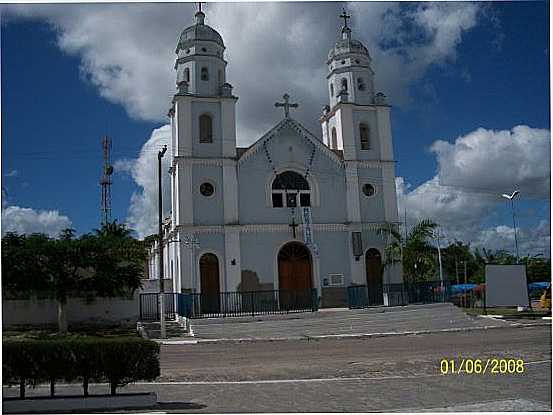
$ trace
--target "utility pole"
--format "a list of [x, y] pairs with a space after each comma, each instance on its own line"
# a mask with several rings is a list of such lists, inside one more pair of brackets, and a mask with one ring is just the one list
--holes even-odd
[[439, 226], [437, 229], [437, 246], [438, 250], [439, 270], [440, 280], [441, 286], [442, 291], [443, 289], [443, 274], [442, 261], [441, 252], [440, 243]]
[[160, 292], [159, 296], [160, 318], [160, 336], [162, 339], [166, 338], [166, 332], [164, 298], [164, 278], [163, 273], [164, 269], [163, 246], [163, 231], [162, 188], [162, 159], [167, 149], [165, 144], [162, 149], [158, 153], [158, 226], [159, 224], [158, 235], [159, 261], [159, 288]]
[[404, 238], [405, 238], [404, 242], [408, 241], [407, 240], [407, 220], [406, 211], [406, 207], [404, 207]]
[[518, 253], [518, 249], [517, 232], [515, 218], [514, 202], [514, 198], [520, 193], [518, 190], [514, 190], [512, 194], [502, 194], [501, 196], [509, 200], [511, 203], [512, 218], [513, 222], [514, 233], [515, 251], [517, 263], [518, 263], [519, 254]]
[[456, 279], [457, 285], [459, 284], [459, 280], [458, 263], [458, 259], [456, 255], [455, 259], [456, 273]]
[[512, 215], [514, 232], [515, 249], [517, 264], [519, 259], [518, 247], [517, 234], [517, 230], [515, 220], [514, 200], [514, 198], [513, 196], [510, 200], [511, 204]]

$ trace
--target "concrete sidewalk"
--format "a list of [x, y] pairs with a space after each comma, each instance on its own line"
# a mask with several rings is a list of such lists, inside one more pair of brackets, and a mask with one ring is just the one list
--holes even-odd
[[[357, 338], [423, 334], [439, 332], [455, 332], [507, 327], [515, 327], [524, 325], [518, 322], [511, 322], [490, 318], [469, 316], [460, 309], [449, 303], [414, 305], [391, 307], [378, 307], [359, 310], [339, 309], [324, 309], [318, 312], [248, 317], [204, 319], [192, 320], [193, 337], [175, 337], [160, 342], [167, 344], [179, 344], [195, 343], [297, 340], [312, 340], [330, 338]], [[551, 323], [539, 321], [539, 325]]]

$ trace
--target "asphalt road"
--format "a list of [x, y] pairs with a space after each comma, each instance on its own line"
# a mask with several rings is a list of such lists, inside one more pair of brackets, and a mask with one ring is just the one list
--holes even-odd
[[[346, 340], [291, 341], [227, 344], [163, 345], [161, 355], [162, 376], [158, 383], [146, 383], [127, 386], [125, 391], [157, 391], [161, 403], [155, 412], [196, 412], [225, 413], [248, 412], [348, 412], [450, 410], [477, 411], [520, 411], [551, 411], [551, 327], [502, 328], [478, 331]], [[451, 359], [470, 358], [474, 359], [503, 358], [523, 359], [525, 363], [524, 374], [444, 375], [440, 373], [440, 360], [444, 358]], [[107, 391], [107, 386], [93, 386], [95, 393]], [[48, 388], [40, 388], [33, 393], [46, 394]], [[63, 389], [78, 391], [77, 387], [71, 386]]]

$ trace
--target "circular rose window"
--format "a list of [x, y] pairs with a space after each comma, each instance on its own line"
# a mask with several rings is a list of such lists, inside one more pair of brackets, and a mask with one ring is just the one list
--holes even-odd
[[375, 189], [373, 185], [371, 184], [364, 184], [362, 188], [363, 193], [368, 197], [370, 197], [374, 195], [375, 193]]
[[200, 192], [203, 196], [208, 197], [213, 195], [215, 189], [214, 188], [213, 184], [212, 184], [208, 182], [205, 182], [200, 185]]

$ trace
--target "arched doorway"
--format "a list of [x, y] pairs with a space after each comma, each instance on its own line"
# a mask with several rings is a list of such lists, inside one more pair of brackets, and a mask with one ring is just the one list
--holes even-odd
[[312, 262], [311, 255], [306, 246], [301, 243], [296, 242], [292, 242], [283, 246], [278, 253], [279, 293], [281, 306], [298, 306], [311, 300], [312, 278]]
[[372, 248], [367, 251], [365, 257], [368, 300], [369, 305], [383, 305], [383, 289], [382, 266], [381, 255], [377, 249]]
[[201, 308], [202, 314], [219, 313], [220, 309], [220, 302], [219, 295], [220, 291], [219, 282], [219, 264], [217, 256], [211, 253], [206, 253], [200, 257], [200, 270], [201, 292]]

